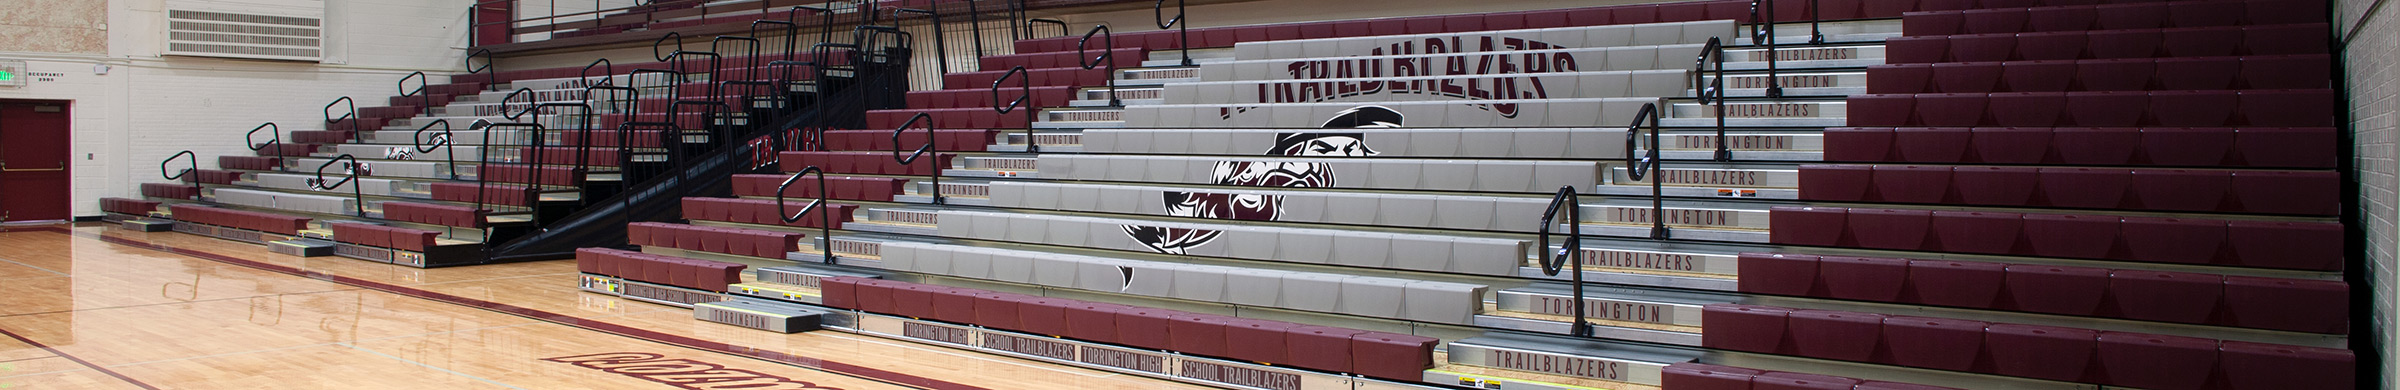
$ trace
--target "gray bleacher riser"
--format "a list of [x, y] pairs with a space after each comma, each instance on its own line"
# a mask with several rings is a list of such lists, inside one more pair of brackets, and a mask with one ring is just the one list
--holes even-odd
[[[462, 161], [478, 159], [484, 148], [475, 146], [452, 145], [435, 148], [430, 152], [420, 152], [414, 145], [376, 145], [343, 144], [334, 146], [329, 150], [321, 150], [320, 153], [349, 154], [356, 157], [372, 159], [439, 160], [450, 158], [453, 154]], [[496, 161], [506, 157], [513, 157], [513, 153], [495, 153], [493, 157]]]
[[[1237, 43], [1234, 49], [1235, 57], [1241, 59], [1300, 58], [1345, 55], [1370, 55], [1374, 49], [1400, 44], [1412, 45], [1418, 53], [1503, 51], [1519, 48], [1570, 47], [1600, 47], [1704, 43], [1714, 37], [1728, 42], [1735, 37], [1737, 24], [1730, 20], [1701, 21], [1472, 32], [1374, 36], [1249, 42]], [[1444, 47], [1438, 52], [1428, 44], [1437, 42]], [[1511, 42], [1519, 42], [1522, 46], [1508, 47]]]
[[[362, 163], [369, 166], [369, 175], [391, 177], [440, 178], [448, 179], [447, 163], [423, 161], [367, 161]], [[321, 158], [292, 159], [288, 166], [298, 171], [304, 170], [312, 172], [317, 167], [329, 160]], [[461, 174], [473, 173], [471, 169], [461, 169]], [[327, 168], [330, 173], [334, 168]], [[467, 159], [462, 156], [462, 162]]]
[[216, 189], [214, 193], [216, 202], [230, 204], [275, 209], [331, 214], [351, 214], [356, 212], [354, 200], [346, 196], [316, 195], [295, 194], [269, 191], [240, 189]]
[[1137, 129], [1086, 129], [1080, 134], [1083, 151], [1093, 153], [1232, 155], [1273, 154], [1278, 140], [1287, 135], [1310, 133], [1354, 133], [1362, 136], [1364, 145], [1380, 157], [1451, 158], [1538, 158], [1617, 159], [1624, 156], [1624, 127], [1601, 127], [1597, 128], [1504, 128], [1446, 129], [1368, 128], [1316, 131], [1281, 129], [1203, 129], [1168, 131]]
[[1638, 70], [1622, 71], [1408, 77], [1364, 77], [1287, 80], [1255, 80], [1169, 84], [1164, 87], [1163, 104], [1272, 104], [1310, 102], [1374, 102], [1435, 100], [1533, 98], [1548, 99], [1634, 97], [1667, 97], [1685, 94], [1690, 83], [1689, 70]]
[[1186, 249], [1183, 254], [1281, 262], [1499, 276], [1511, 276], [1524, 264], [1526, 250], [1534, 244], [1525, 240], [1258, 226], [1165, 222], [1074, 216], [946, 211], [942, 213], [939, 233], [948, 237], [1035, 243], [1140, 252], [1155, 252], [1126, 233], [1133, 226], [1203, 230], [1212, 230], [1222, 233], [1214, 241]]
[[[1446, 65], [1454, 58], [1480, 66], [1485, 56], [1502, 55], [1490, 59], [1496, 62], [1505, 58], [1513, 63], [1539, 62], [1549, 65], [1542, 70], [1549, 72], [1578, 72], [1691, 69], [1704, 44], [1670, 44], [1605, 47], [1581, 47], [1568, 49], [1515, 50], [1502, 53], [1484, 52], [1433, 54], [1368, 55], [1364, 53], [1346, 53], [1322, 57], [1277, 59], [1250, 59], [1199, 64], [1202, 82], [1249, 80], [1288, 80], [1302, 77], [1294, 70], [1324, 68], [1331, 73], [1347, 67], [1354, 73], [1395, 76], [1414, 74], [1433, 75], [1450, 73]], [[1461, 72], [1479, 73], [1469, 69]], [[1427, 63], [1438, 67], [1426, 68]]]
[[1486, 286], [1471, 284], [1180, 263], [1140, 261], [1040, 252], [921, 243], [887, 242], [882, 251], [883, 266], [888, 269], [967, 278], [1178, 299], [1369, 316], [1451, 324], [1468, 324], [1480, 309]]
[[366, 195], [390, 196], [399, 188], [410, 185], [405, 181], [382, 179], [360, 178], [341, 184], [343, 170], [329, 169], [325, 178], [326, 184], [340, 183], [341, 185], [327, 189], [319, 189], [310, 183], [318, 178], [313, 174], [287, 174], [265, 173], [256, 174], [252, 177], [258, 186], [291, 190], [316, 191], [324, 191], [330, 194], [347, 194], [352, 192], [350, 186], [355, 185], [359, 186], [358, 193]]
[[[418, 141], [416, 131], [377, 131], [369, 133], [363, 137], [370, 143], [396, 145], [415, 145]], [[485, 131], [452, 130], [451, 142], [461, 145], [474, 145], [484, 143]], [[526, 132], [515, 130], [504, 130], [491, 134], [490, 143], [498, 145], [524, 145], [524, 140], [520, 135]], [[440, 131], [438, 125], [435, 130], [426, 132], [424, 141], [432, 144], [434, 135]], [[462, 159], [471, 155], [462, 149], [459, 153]], [[436, 156], [446, 151], [436, 150]]]
[[1396, 159], [1259, 157], [1253, 158], [1163, 156], [1149, 155], [1086, 155], [1044, 154], [1037, 161], [1037, 168], [1043, 178], [1193, 184], [1217, 184], [1212, 174], [1218, 163], [1228, 161], [1257, 162], [1301, 162], [1324, 163], [1334, 176], [1336, 188], [1390, 189], [1537, 193], [1551, 193], [1563, 186], [1588, 187], [1599, 183], [1602, 163], [1591, 161], [1430, 160]]
[[[1384, 107], [1401, 114], [1404, 127], [1621, 127], [1629, 125], [1643, 105], [1661, 103], [1664, 99], [1653, 97], [1627, 97], [1619, 98], [1468, 100], [1255, 104], [1187, 104], [1128, 106], [1122, 116], [1126, 128], [1320, 128], [1344, 111], [1368, 105]], [[1664, 115], [1669, 107], [1661, 105], [1659, 114]]]
[[994, 181], [989, 184], [990, 206], [1050, 210], [1065, 210], [1165, 216], [1165, 192], [1179, 192], [1274, 196], [1279, 210], [1275, 221], [1520, 232], [1533, 232], [1539, 229], [1539, 218], [1549, 203], [1547, 199], [1478, 196], [1449, 194], [1399, 194], [1351, 192], [1289, 191], [1271, 189], [1185, 188], [1015, 181]]

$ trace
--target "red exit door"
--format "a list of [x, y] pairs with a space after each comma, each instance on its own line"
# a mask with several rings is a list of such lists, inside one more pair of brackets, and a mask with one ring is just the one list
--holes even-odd
[[64, 101], [0, 101], [0, 222], [16, 222], [71, 219], [69, 166], [71, 158], [69, 103]]

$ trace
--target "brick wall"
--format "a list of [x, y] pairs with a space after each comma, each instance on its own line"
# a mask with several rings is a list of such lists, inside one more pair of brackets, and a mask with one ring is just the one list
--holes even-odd
[[2394, 95], [2400, 93], [2395, 67], [2400, 67], [2400, 9], [2376, 0], [2343, 0], [2336, 3], [2335, 35], [2349, 39], [2340, 43], [2345, 70], [2342, 81], [2349, 94], [2350, 125], [2354, 136], [2355, 165], [2360, 183], [2359, 220], [2366, 235], [2366, 269], [2352, 272], [2364, 272], [2368, 285], [2352, 287], [2374, 291], [2371, 329], [2354, 333], [2354, 337], [2372, 338], [2384, 360], [2378, 381], [2383, 389], [2400, 389], [2400, 358], [2400, 343], [2396, 343], [2394, 317], [2400, 310], [2393, 284], [2400, 281], [2394, 270], [2400, 266], [2400, 225], [2395, 225], [2400, 210], [2396, 194], [2400, 194], [2400, 164], [2395, 164], [2396, 122], [2400, 122]]

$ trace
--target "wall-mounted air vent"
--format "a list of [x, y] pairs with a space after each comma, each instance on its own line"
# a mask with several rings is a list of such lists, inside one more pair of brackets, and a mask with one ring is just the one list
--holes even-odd
[[323, 59], [323, 11], [321, 4], [313, 9], [294, 10], [286, 7], [274, 7], [275, 14], [207, 9], [176, 8], [177, 3], [189, 4], [206, 2], [171, 2], [167, 12], [167, 46], [164, 54], [171, 55], [314, 61]]

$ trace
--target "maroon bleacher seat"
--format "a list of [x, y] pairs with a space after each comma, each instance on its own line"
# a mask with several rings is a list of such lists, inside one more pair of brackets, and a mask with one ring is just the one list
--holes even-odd
[[1870, 248], [1904, 250], [1923, 249], [1928, 241], [1931, 213], [1927, 210], [1889, 209], [1851, 209], [1847, 214], [1846, 226], [1852, 231], [1851, 238], [1858, 246]]
[[1684, 362], [1671, 364], [1663, 369], [1662, 388], [1682, 390], [1753, 390], [1752, 381], [1754, 377], [1765, 372], [1758, 370], [1736, 367]]
[[1952, 127], [1905, 127], [1894, 129], [1894, 142], [1897, 154], [1902, 161], [1962, 161], [1967, 154], [1972, 136], [1968, 129]]
[[2097, 332], [2085, 329], [2013, 324], [1994, 324], [1985, 329], [1985, 345], [1992, 359], [1995, 374], [2067, 381], [2078, 381], [2083, 378], [2097, 350]]
[[1703, 334], [1703, 345], [1709, 348], [1768, 353], [1777, 353], [1786, 349], [1786, 328], [1791, 310], [1777, 307], [1748, 305], [1721, 304], [1704, 306], [1702, 322], [1709, 325]]
[[2205, 374], [2216, 368], [2219, 359], [2218, 340], [2150, 334], [2111, 332], [2101, 332], [2097, 337], [2097, 362], [2106, 383], [2122, 386], [2157, 389], [2182, 388], [2201, 388], [2211, 377]]
[[[1118, 341], [1123, 344], [1140, 348], [1159, 350], [1173, 349], [1173, 340], [1171, 334], [1173, 318], [1170, 316], [1179, 312], [1163, 309], [1127, 306], [1115, 309], [1114, 318], [1115, 324], [1119, 328], [1117, 332]], [[1342, 364], [1348, 365], [1346, 358]]]
[[1830, 246], [1838, 245], [1845, 234], [1848, 210], [1843, 208], [1821, 207], [1776, 206], [1770, 209], [1770, 241], [1779, 244]]
[[1786, 372], [1766, 372], [1753, 377], [1751, 385], [1751, 390], [1839, 390], [1852, 389], [1860, 382], [1856, 379], [1826, 375]]
[[1352, 338], [1367, 331], [1346, 328], [1319, 326], [1296, 326], [1285, 330], [1285, 340], [1290, 351], [1295, 353], [1287, 353], [1287, 359], [1293, 366], [1337, 372], [1353, 372]]
[[1219, 357], [1229, 357], [1230, 348], [1226, 335], [1226, 329], [1233, 318], [1215, 315], [1194, 313], [1170, 313], [1168, 325], [1169, 342], [1171, 349], [1191, 354]]
[[2337, 281], [2310, 280], [2235, 276], [2226, 276], [2223, 280], [2223, 292], [2227, 323], [2238, 326], [2332, 334], [2346, 333], [2349, 329], [2348, 284]]
[[1066, 330], [1062, 336], [1083, 340], [1107, 343], [1120, 343], [1120, 326], [1115, 322], [1119, 312], [1126, 310], [1128, 306], [1094, 302], [1078, 302], [1065, 306], [1064, 313]]
[[2123, 242], [2127, 259], [2152, 262], [2203, 264], [2217, 258], [2225, 240], [2225, 221], [2129, 217], [2120, 222], [2120, 236]]
[[1066, 312], [1070, 306], [1080, 302], [1056, 298], [1036, 298], [1019, 302], [1018, 309], [1018, 323], [1024, 332], [1055, 336], [1065, 336], [1068, 331]]
[[1244, 318], [1230, 318], [1225, 329], [1228, 345], [1227, 357], [1235, 359], [1257, 362], [1287, 362], [1296, 350], [1300, 354], [1316, 353], [1318, 351], [1293, 349], [1286, 334], [1301, 326], [1287, 322]]
[[2277, 389], [2281, 388], [2338, 389], [2352, 388], [2356, 379], [2354, 372], [2355, 358], [2349, 350], [2231, 341], [2222, 341], [2220, 348], [2219, 373], [2224, 376], [2230, 387], [2240, 389]]
[[2215, 312], [2225, 289], [2225, 277], [2221, 275], [2178, 272], [2129, 270], [2114, 270], [2110, 275], [2109, 295], [2121, 318], [2183, 323], [2204, 323]]
[[1422, 381], [1424, 376], [1423, 371], [1433, 367], [1432, 354], [1440, 340], [1428, 337], [1380, 332], [1366, 332], [1352, 336], [1351, 353], [1354, 359], [1353, 369], [1356, 374], [1382, 379], [1408, 381]]
[[1901, 259], [1841, 256], [1825, 256], [1820, 258], [1816, 278], [1823, 286], [1824, 296], [1845, 299], [1876, 301], [1896, 301], [1900, 296], [1903, 284], [1906, 279], [1908, 262]]
[[1811, 295], [1817, 288], [1819, 279], [1820, 257], [1815, 255], [1771, 253], [1743, 253], [1738, 256], [1737, 273], [1748, 277], [1739, 278], [1736, 283], [1740, 291], [1750, 293], [1803, 296]]
[[1033, 297], [1017, 294], [994, 292], [976, 294], [974, 323], [991, 328], [1009, 330], [1022, 330], [1021, 315], [1021, 306], [1024, 301], [1033, 299]]
[[1908, 267], [1909, 294], [1918, 303], [1934, 305], [1976, 308], [1996, 307], [2006, 279], [2005, 264], [1998, 263], [1928, 260], [1910, 260]]
[[1815, 310], [1795, 310], [1787, 316], [1787, 333], [1797, 354], [1805, 356], [1854, 361], [1867, 361], [1880, 347], [1882, 323], [1886, 316], [1879, 314]]
[[487, 226], [486, 215], [490, 210], [480, 210], [469, 207], [443, 204], [435, 204], [395, 201], [387, 201], [382, 204], [384, 218], [394, 220], [417, 223], [469, 228], [481, 228]]
[[2013, 307], [2019, 310], [2044, 313], [2087, 316], [2095, 314], [2104, 297], [2109, 285], [2109, 269], [2062, 266], [2021, 265], [2006, 266], [2006, 296]]
[[1798, 172], [1799, 199], [1825, 201], [1862, 201], [1869, 200], [1868, 193], [1872, 181], [1873, 167], [1866, 165], [1803, 165]]
[[1920, 317], [1892, 316], [1881, 319], [1882, 346], [1889, 354], [1891, 363], [1904, 366], [1960, 371], [1967, 371], [1973, 368], [1985, 349], [1985, 330], [1989, 323], [1966, 320]]
[[1966, 204], [2006, 205], [2031, 205], [2040, 180], [2039, 168], [2027, 167], [1961, 166], [1953, 169], [1951, 186], [1960, 201]]

